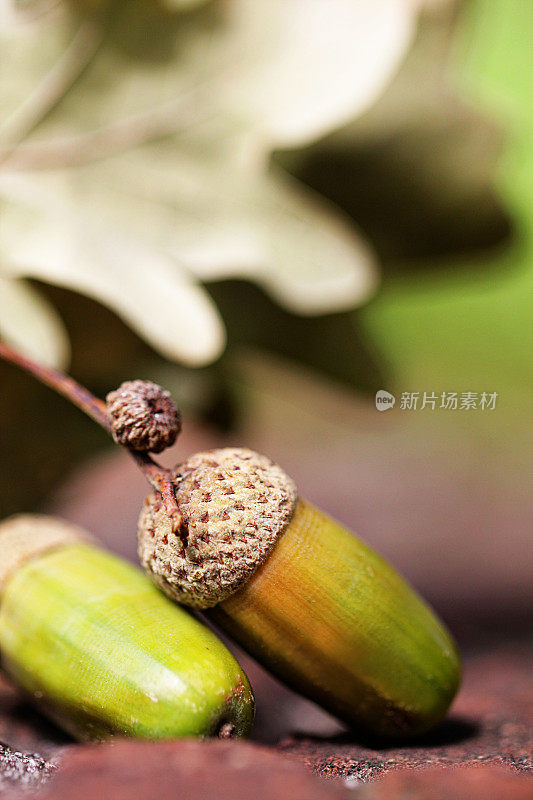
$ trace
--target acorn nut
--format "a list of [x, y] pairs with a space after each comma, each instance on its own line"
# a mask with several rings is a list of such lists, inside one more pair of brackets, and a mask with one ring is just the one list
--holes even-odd
[[45, 712], [77, 739], [103, 739], [115, 735], [154, 739], [196, 736], [245, 736], [252, 726], [254, 703], [248, 680], [231, 654], [215, 635], [189, 613], [166, 599], [146, 576], [126, 562], [92, 544], [82, 530], [59, 519], [36, 515], [19, 515], [0, 523], [0, 649], [3, 667], [21, 687], [31, 694]]
[[415, 591], [378, 555], [352, 533], [299, 497], [293, 481], [267, 458], [244, 448], [226, 448], [195, 454], [175, 469], [175, 495], [182, 519], [181, 528], [173, 533], [170, 519], [156, 492], [149, 496], [139, 518], [139, 554], [142, 565], [169, 597], [190, 606], [206, 610], [207, 615], [282, 681], [349, 724], [371, 734], [387, 737], [413, 736], [427, 730], [442, 719], [458, 688], [460, 670], [458, 652], [447, 631]]

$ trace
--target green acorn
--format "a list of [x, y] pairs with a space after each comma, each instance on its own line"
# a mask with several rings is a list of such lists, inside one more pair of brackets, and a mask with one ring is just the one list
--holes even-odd
[[243, 736], [249, 732], [253, 718], [253, 697], [245, 674], [220, 640], [195, 618], [166, 599], [137, 568], [93, 545], [83, 531], [57, 518], [34, 515], [19, 515], [0, 523], [0, 649], [3, 667], [14, 680], [36, 700], [43, 710], [73, 736], [80, 739], [101, 739], [116, 735], [154, 739], [196, 736]]
[[292, 480], [267, 458], [244, 448], [226, 448], [195, 454], [175, 469], [175, 494], [182, 520], [178, 531], [155, 493], [148, 497], [139, 520], [139, 557], [145, 569], [168, 596], [191, 607], [207, 610], [206, 614], [282, 681], [352, 726], [374, 735], [401, 738], [426, 732], [443, 718], [458, 689], [460, 670], [458, 653], [452, 639], [431, 610], [395, 570], [352, 533], [301, 498]]

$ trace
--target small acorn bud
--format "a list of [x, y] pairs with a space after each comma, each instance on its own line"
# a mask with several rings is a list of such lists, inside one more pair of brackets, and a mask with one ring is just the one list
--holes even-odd
[[0, 648], [3, 668], [53, 720], [78, 739], [102, 739], [117, 735], [152, 739], [218, 735], [222, 737], [247, 735], [252, 723], [254, 704], [248, 680], [229, 651], [215, 635], [191, 615], [166, 599], [146, 576], [125, 561], [89, 543], [83, 530], [55, 518], [36, 515], [19, 515], [0, 523]]
[[114, 439], [119, 444], [136, 451], [160, 453], [175, 442], [181, 430], [181, 419], [180, 414], [169, 392], [153, 382], [140, 380], [126, 381], [116, 390], [109, 393], [106, 398], [107, 411]]
[[453, 640], [432, 612], [396, 572], [356, 536], [297, 496], [296, 486], [283, 470], [262, 455], [240, 448], [228, 448], [195, 454], [174, 470], [174, 490], [182, 521], [181, 528], [172, 534], [171, 520], [156, 493], [148, 497], [139, 519], [139, 554], [142, 565], [168, 596], [202, 610], [276, 676], [341, 719], [366, 732], [386, 737], [405, 737], [426, 731], [443, 717], [459, 686], [459, 660]]

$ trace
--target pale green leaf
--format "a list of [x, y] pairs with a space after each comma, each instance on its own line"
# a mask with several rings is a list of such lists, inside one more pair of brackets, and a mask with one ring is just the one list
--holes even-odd
[[92, 24], [72, 19], [64, 6], [58, 4], [46, 13], [34, 14], [17, 14], [5, 4], [0, 10], [0, 107], [2, 111], [0, 122], [0, 145], [5, 146], [15, 144], [29, 132], [68, 90], [97, 49], [100, 37]]
[[217, 232], [210, 231], [207, 224], [205, 235], [189, 248], [187, 265], [203, 280], [244, 277], [263, 286], [278, 303], [294, 313], [310, 315], [336, 312], [351, 308], [366, 301], [376, 288], [377, 278], [375, 256], [371, 248], [353, 226], [346, 221], [336, 209], [283, 173], [272, 171], [250, 185], [239, 185], [240, 194], [233, 191], [232, 219], [227, 219]]
[[[212, 0], [202, 13], [182, 16], [155, 12], [153, 0], [142, 0], [117, 7], [97, 57], [73, 90], [66, 95], [60, 109], [45, 120], [40, 135], [56, 132], [58, 126], [79, 130], [95, 128], [131, 114], [142, 112], [172, 101], [193, 87], [202, 90], [190, 102], [230, 119], [235, 119], [244, 131], [252, 132], [267, 152], [270, 147], [299, 145], [322, 135], [366, 110], [380, 95], [411, 44], [418, 18], [418, 4], [412, 0], [279, 0]], [[26, 74], [26, 94], [36, 83], [34, 62], [42, 47], [38, 26], [24, 25], [24, 39], [3, 41], [5, 78]], [[44, 38], [52, 54], [73, 38], [73, 20], [57, 11], [47, 23]], [[176, 125], [180, 124], [181, 112], [176, 108]]]
[[2, 131], [5, 181], [16, 170], [25, 177], [2, 189], [10, 201], [4, 213], [0, 241], [6, 255], [5, 274], [33, 276], [83, 292], [109, 305], [164, 354], [196, 365], [218, 356], [225, 340], [220, 319], [198, 281], [230, 277], [253, 279], [292, 312], [314, 314], [342, 310], [365, 300], [376, 284], [374, 258], [368, 246], [335, 209], [268, 167], [272, 147], [306, 142], [365, 110], [379, 95], [409, 45], [419, 12], [415, 0], [224, 0], [213, 0], [189, 14], [175, 13], [192, 3], [139, 0], [134, 3], [110, 3], [111, 12], [99, 32], [96, 20], [86, 21], [61, 2], [42, 14], [17, 15], [15, 23], [0, 31], [0, 106], [6, 110]]

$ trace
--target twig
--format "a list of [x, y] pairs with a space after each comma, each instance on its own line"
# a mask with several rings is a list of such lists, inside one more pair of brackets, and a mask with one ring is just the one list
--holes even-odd
[[[21, 368], [69, 400], [94, 420], [112, 436], [112, 430], [105, 402], [93, 395], [90, 391], [73, 379], [54, 369], [37, 363], [13, 349], [0, 340], [0, 358]], [[175, 479], [172, 471], [156, 463], [148, 453], [139, 452], [126, 448], [141, 470], [152, 487], [161, 494], [167, 513], [172, 520], [173, 527], [176, 531], [181, 524], [181, 517], [175, 495]]]

